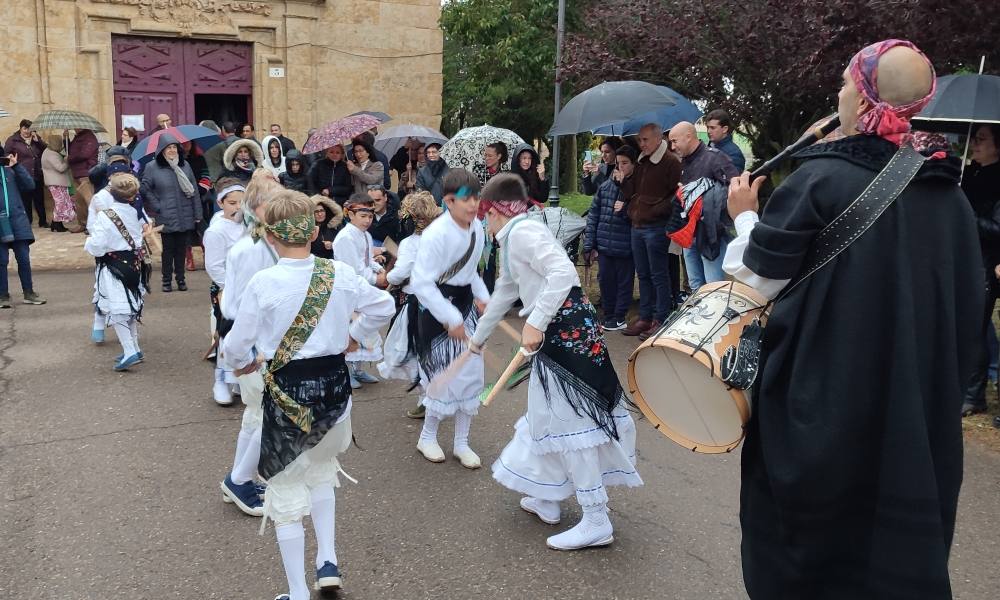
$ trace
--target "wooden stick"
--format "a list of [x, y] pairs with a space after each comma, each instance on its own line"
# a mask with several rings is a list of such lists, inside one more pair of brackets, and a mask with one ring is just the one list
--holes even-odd
[[517, 352], [492, 389], [489, 394], [483, 402], [483, 406], [489, 406], [493, 400], [505, 386], [507, 382], [511, 377], [524, 362], [529, 354], [522, 346]]

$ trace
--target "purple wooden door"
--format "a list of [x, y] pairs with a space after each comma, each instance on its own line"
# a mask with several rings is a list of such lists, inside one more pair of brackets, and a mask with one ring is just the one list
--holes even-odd
[[112, 48], [115, 100], [117, 125], [121, 128], [123, 115], [143, 115], [144, 135], [156, 128], [156, 114], [168, 113], [176, 125], [196, 122], [194, 94], [217, 94], [246, 95], [248, 107], [252, 90], [252, 47], [248, 44], [207, 41], [165, 39], [149, 37], [113, 36]]

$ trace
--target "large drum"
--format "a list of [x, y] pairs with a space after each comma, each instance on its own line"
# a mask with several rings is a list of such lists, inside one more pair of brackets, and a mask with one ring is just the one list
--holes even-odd
[[636, 404], [656, 429], [677, 443], [696, 452], [709, 453], [729, 452], [738, 446], [744, 435], [744, 428], [751, 415], [749, 393], [729, 386], [719, 377], [721, 359], [729, 347], [737, 345], [744, 327], [759, 317], [764, 323], [767, 300], [752, 288], [739, 282], [716, 282], [700, 287], [662, 328], [634, 351], [628, 364], [628, 384]]

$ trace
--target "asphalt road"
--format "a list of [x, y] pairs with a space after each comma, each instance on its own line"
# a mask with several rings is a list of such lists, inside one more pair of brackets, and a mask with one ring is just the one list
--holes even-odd
[[[218, 407], [211, 400], [212, 369], [200, 358], [207, 345], [208, 283], [203, 270], [189, 276], [190, 291], [150, 296], [141, 333], [146, 362], [121, 375], [110, 368], [120, 350], [111, 332], [103, 348], [89, 343], [91, 272], [37, 272], [36, 289], [50, 298], [47, 306], [18, 306], [0, 314], [0, 595], [20, 599], [267, 599], [286, 589], [272, 528], [258, 536], [258, 521], [221, 502], [218, 483], [230, 466], [241, 409]], [[712, 456], [690, 454], [639, 422], [640, 472], [647, 485], [633, 490], [613, 490], [611, 505], [616, 541], [610, 548], [566, 554], [545, 549], [545, 537], [562, 529], [544, 525], [518, 509], [518, 495], [495, 484], [487, 468], [469, 472], [454, 460], [432, 465], [415, 452], [419, 423], [402, 416], [416, 399], [395, 382], [366, 387], [355, 395], [353, 422], [359, 445], [342, 457], [345, 470], [360, 481], [338, 490], [337, 525], [338, 558], [346, 579], [340, 598], [641, 599], [744, 598], [739, 558], [738, 455]], [[952, 563], [955, 596], [964, 599], [995, 598], [1000, 587], [997, 562], [1000, 557], [1000, 456], [970, 444]], [[483, 410], [474, 422], [471, 443], [488, 467], [507, 441], [525, 402], [525, 385]], [[609, 340], [621, 375], [632, 341], [612, 332]], [[498, 332], [492, 345], [497, 355], [508, 355], [512, 342]], [[571, 525], [580, 515], [574, 501], [564, 504], [564, 524]], [[442, 447], [450, 452], [451, 424], [441, 428]]]

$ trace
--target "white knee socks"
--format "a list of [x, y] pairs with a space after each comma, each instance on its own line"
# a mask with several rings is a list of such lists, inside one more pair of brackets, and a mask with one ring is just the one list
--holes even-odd
[[317, 542], [316, 568], [320, 569], [327, 560], [337, 566], [337, 558], [335, 548], [335, 490], [331, 484], [311, 489], [311, 517]]
[[306, 582], [305, 571], [305, 539], [304, 530], [301, 520], [293, 523], [279, 525], [275, 527], [277, 541], [288, 583], [290, 600], [309, 600], [311, 595]]
[[454, 436], [454, 445], [453, 447], [455, 451], [469, 448], [468, 441], [473, 416], [462, 411], [458, 411], [455, 415]]
[[137, 352], [141, 351], [141, 348], [139, 344], [139, 338], [138, 321], [133, 318], [129, 323], [129, 328], [132, 338], [133, 343]]
[[134, 342], [129, 325], [121, 319], [113, 319], [112, 324], [123, 350], [123, 359], [130, 357], [138, 352]]
[[233, 465], [231, 469], [233, 473], [238, 469], [241, 462], [252, 439], [252, 431], [241, 429], [238, 435]]
[[426, 441], [437, 441], [438, 428], [440, 424], [441, 420], [439, 417], [433, 416], [428, 413], [425, 416], [422, 430], [420, 435], [420, 439]]
[[[255, 473], [256, 473], [260, 457], [261, 429], [257, 428], [251, 433], [243, 454], [238, 460], [232, 472], [231, 477], [232, 481], [238, 485], [243, 484], [253, 479]], [[240, 436], [243, 437], [243, 431], [241, 430]]]
[[107, 325], [107, 320], [106, 316], [101, 314], [95, 310], [94, 315], [93, 330], [103, 331]]

